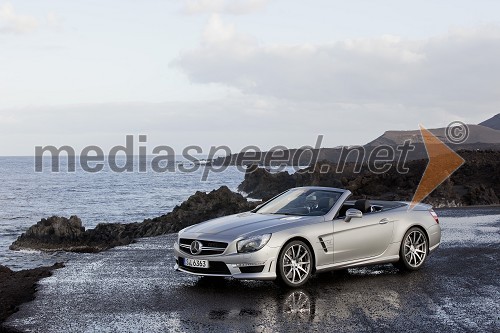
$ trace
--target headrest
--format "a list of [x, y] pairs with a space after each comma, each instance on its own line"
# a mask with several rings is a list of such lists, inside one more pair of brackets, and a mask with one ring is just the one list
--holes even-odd
[[354, 208], [359, 210], [363, 213], [366, 213], [370, 211], [371, 203], [366, 199], [358, 199], [354, 204]]
[[329, 209], [332, 207], [333, 203], [333, 198], [325, 197], [324, 197], [320, 199], [318, 203], [318, 208], [321, 209]]

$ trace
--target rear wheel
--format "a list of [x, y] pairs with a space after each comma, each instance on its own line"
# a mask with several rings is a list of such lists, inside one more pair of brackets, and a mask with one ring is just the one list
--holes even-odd
[[307, 244], [297, 240], [286, 244], [281, 251], [278, 261], [278, 277], [284, 284], [290, 287], [299, 287], [305, 284], [311, 276], [312, 270], [312, 252]]
[[426, 259], [428, 252], [428, 245], [426, 236], [423, 231], [419, 228], [413, 227], [408, 230], [403, 238], [401, 243], [400, 254], [399, 267], [408, 270], [417, 270], [422, 266]]

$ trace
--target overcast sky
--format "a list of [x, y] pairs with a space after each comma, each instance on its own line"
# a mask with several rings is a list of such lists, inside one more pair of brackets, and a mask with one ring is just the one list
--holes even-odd
[[348, 1], [242, 0], [0, 0], [0, 155], [33, 155], [35, 145], [73, 145], [78, 152], [85, 146], [97, 144], [107, 150], [114, 145], [124, 144], [126, 134], [147, 134], [150, 147], [161, 144], [173, 146], [179, 154], [185, 145], [198, 144], [208, 153], [209, 145], [229, 145], [234, 152], [247, 145], [259, 145], [263, 150], [278, 144], [293, 147], [314, 144], [318, 134], [324, 134], [323, 147], [367, 143], [387, 130], [417, 129], [419, 123], [428, 128], [444, 126], [454, 120], [477, 123], [500, 112], [500, 2], [496, 0], [461, 1], [352, 0]]

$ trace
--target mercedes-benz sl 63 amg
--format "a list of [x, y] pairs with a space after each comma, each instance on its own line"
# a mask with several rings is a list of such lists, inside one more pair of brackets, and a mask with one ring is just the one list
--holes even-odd
[[428, 255], [440, 245], [441, 232], [438, 217], [430, 205], [418, 204], [409, 210], [410, 202], [356, 200], [350, 201], [351, 192], [343, 189], [323, 187], [301, 187], [288, 190], [261, 205], [252, 211], [214, 219], [188, 227], [180, 231], [174, 247], [176, 262], [175, 268], [180, 271], [201, 276], [233, 277], [239, 279], [278, 280], [291, 287], [298, 287], [306, 283], [313, 273], [376, 264], [392, 263], [405, 270], [417, 270], [423, 265]]

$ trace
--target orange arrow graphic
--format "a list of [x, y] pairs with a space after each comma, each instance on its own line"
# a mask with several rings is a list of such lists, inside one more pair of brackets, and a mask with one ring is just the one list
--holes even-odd
[[410, 210], [414, 208], [417, 204], [423, 200], [464, 163], [464, 159], [446, 145], [429, 131], [420, 125], [420, 129], [427, 153], [429, 161], [422, 177], [409, 207]]

